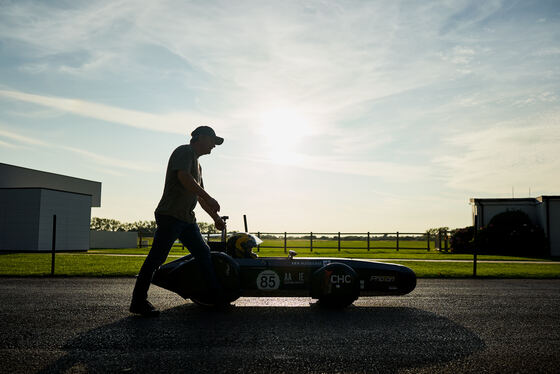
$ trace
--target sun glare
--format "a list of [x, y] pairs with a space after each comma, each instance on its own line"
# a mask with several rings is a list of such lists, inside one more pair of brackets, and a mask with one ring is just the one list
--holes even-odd
[[287, 109], [275, 109], [264, 112], [261, 116], [261, 133], [265, 142], [269, 158], [276, 162], [284, 162], [293, 161], [294, 157], [294, 152], [305, 136], [309, 135], [310, 128], [308, 122], [305, 117], [296, 111]]

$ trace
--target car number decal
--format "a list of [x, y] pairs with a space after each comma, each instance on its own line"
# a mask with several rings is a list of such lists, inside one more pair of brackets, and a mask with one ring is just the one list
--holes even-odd
[[258, 289], [263, 290], [277, 290], [280, 286], [280, 279], [277, 273], [271, 270], [266, 270], [259, 273], [256, 279]]

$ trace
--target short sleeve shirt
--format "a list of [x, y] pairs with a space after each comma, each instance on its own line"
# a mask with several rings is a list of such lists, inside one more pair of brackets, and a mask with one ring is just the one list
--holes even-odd
[[182, 170], [187, 171], [203, 188], [202, 171], [191, 145], [182, 145], [175, 149], [170, 157], [167, 168], [163, 195], [156, 209], [155, 213], [173, 216], [178, 219], [190, 223], [196, 223], [194, 209], [197, 203], [198, 196], [190, 192], [183, 186], [178, 178], [177, 171]]

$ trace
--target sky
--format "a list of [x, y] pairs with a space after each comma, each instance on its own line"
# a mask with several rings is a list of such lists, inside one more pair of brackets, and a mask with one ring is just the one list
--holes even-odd
[[[206, 189], [221, 205], [221, 213], [230, 217], [228, 229], [241, 230], [245, 213], [250, 232], [421, 232], [434, 227], [462, 227], [472, 224], [470, 199], [560, 195], [560, 1], [516, 1], [327, 1], [131, 1], [127, 0], [47, 1], [0, 1], [0, 162], [102, 182], [101, 208], [92, 208], [92, 216], [129, 222], [153, 219], [153, 212], [161, 196], [168, 157], [177, 146], [188, 143], [191, 131], [199, 125], [211, 125], [226, 141], [200, 160]], [[197, 207], [198, 221], [211, 222], [207, 214]]]

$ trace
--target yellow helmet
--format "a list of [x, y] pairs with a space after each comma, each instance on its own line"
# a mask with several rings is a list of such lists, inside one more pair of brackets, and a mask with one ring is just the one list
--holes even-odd
[[242, 233], [237, 233], [230, 236], [227, 241], [226, 250], [227, 253], [234, 258], [256, 258], [259, 256], [251, 250], [263, 242], [262, 240], [252, 234], [246, 233], [240, 232]]

